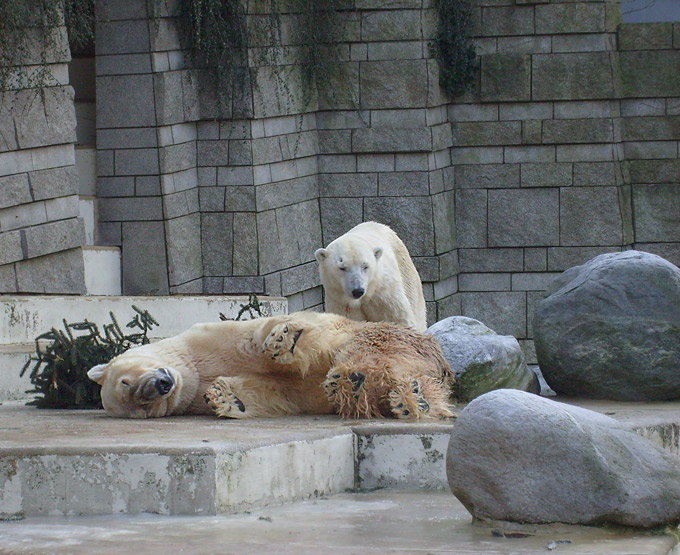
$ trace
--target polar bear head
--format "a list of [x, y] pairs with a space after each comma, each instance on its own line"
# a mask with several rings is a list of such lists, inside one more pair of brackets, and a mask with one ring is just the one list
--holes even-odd
[[142, 346], [125, 352], [106, 364], [97, 365], [88, 371], [88, 377], [102, 386], [101, 397], [104, 409], [112, 415], [117, 417], [140, 418], [160, 417], [172, 414], [180, 404], [184, 378], [182, 373], [162, 362], [151, 353], [144, 351]]
[[383, 254], [383, 248], [371, 245], [356, 234], [347, 234], [330, 243], [327, 248], [321, 248], [315, 251], [315, 259], [319, 262], [321, 279], [326, 288], [341, 290], [350, 304], [359, 303], [363, 297], [370, 296], [372, 284], [379, 273], [378, 263]]

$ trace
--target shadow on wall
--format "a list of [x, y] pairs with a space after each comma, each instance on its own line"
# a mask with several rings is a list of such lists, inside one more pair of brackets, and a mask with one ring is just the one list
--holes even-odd
[[621, 0], [623, 19], [624, 23], [668, 22], [666, 21], [680, 21], [680, 2], [677, 0]]

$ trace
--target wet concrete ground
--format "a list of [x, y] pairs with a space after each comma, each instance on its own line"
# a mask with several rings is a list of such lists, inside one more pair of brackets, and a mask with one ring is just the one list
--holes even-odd
[[676, 542], [670, 535], [655, 535], [635, 530], [613, 530], [565, 525], [535, 526], [472, 524], [470, 515], [449, 492], [381, 490], [369, 493], [344, 494], [250, 511], [246, 514], [205, 517], [173, 517], [154, 515], [69, 517], [29, 517], [22, 521], [0, 523], [0, 552], [20, 554], [113, 554], [128, 553], [138, 555], [169, 553], [205, 554], [301, 554], [442, 553], [465, 554], [575, 554], [666, 555]]

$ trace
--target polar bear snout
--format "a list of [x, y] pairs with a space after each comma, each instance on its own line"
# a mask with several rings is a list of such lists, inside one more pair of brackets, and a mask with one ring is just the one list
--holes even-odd
[[354, 299], [358, 299], [362, 297], [364, 295], [365, 291], [365, 289], [361, 288], [356, 288], [352, 290], [352, 296]]
[[143, 383], [140, 389], [141, 395], [145, 400], [152, 400], [158, 397], [166, 395], [172, 391], [176, 385], [176, 381], [167, 368], [156, 368], [151, 374]]

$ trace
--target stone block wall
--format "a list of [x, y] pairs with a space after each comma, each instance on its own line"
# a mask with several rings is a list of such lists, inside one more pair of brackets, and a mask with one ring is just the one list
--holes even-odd
[[678, 265], [680, 258], [677, 230], [680, 223], [678, 153], [680, 130], [673, 119], [678, 93], [676, 74], [680, 66], [680, 54], [672, 40], [678, 24], [620, 24], [620, 3], [607, 0], [559, 1], [481, 0], [474, 2], [477, 50], [480, 55], [480, 76], [474, 90], [448, 107], [453, 139], [452, 157], [460, 272], [459, 281], [461, 314], [479, 319], [498, 332], [518, 336], [530, 361], [535, 360], [531, 339], [533, 312], [547, 285], [555, 275], [598, 254], [632, 248], [658, 252]]
[[70, 56], [64, 27], [55, 28], [52, 38], [55, 47], [44, 59], [39, 42], [31, 46], [26, 58], [22, 60], [29, 74], [45, 69], [52, 75], [42, 88], [22, 88], [20, 79], [16, 79], [16, 88], [0, 92], [0, 293], [83, 293], [85, 289], [83, 258], [81, 248], [85, 241], [83, 221], [79, 218], [78, 195], [78, 178], [75, 166], [75, 130], [76, 126], [73, 89], [69, 86], [68, 63]]

